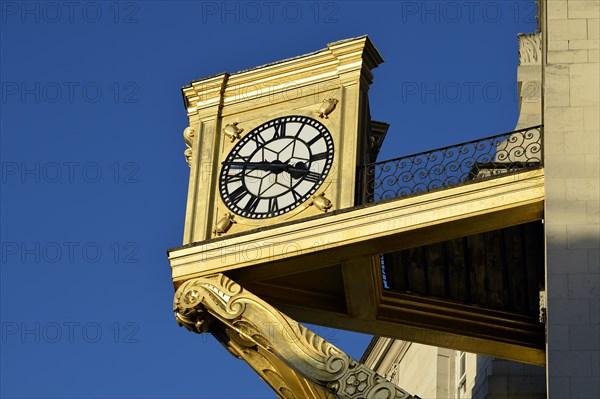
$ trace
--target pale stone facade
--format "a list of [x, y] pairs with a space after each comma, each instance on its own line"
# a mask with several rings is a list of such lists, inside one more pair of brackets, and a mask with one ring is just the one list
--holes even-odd
[[403, 387], [423, 399], [507, 399], [511, 398], [528, 399], [541, 399], [546, 397], [545, 370], [541, 367], [447, 349], [385, 338], [379, 338], [373, 341], [362, 360], [366, 365], [396, 384]]
[[545, 219], [547, 254], [547, 368], [549, 396], [559, 398], [600, 398], [600, 288], [599, 181], [599, 140], [600, 134], [599, 117], [600, 97], [599, 31], [600, 1], [548, 0], [543, 11], [542, 32], [546, 32], [543, 67], [544, 97], [543, 113], [545, 137], [546, 208]]
[[541, 33], [527, 34], [519, 35], [519, 66], [517, 72], [517, 76], [519, 92], [519, 119], [517, 123], [516, 130], [538, 125], [542, 124], [542, 54], [541, 50], [542, 42], [542, 37]]
[[562, 1], [550, 0], [548, 4], [542, 30], [547, 31], [544, 71], [545, 89], [544, 117], [546, 168], [546, 221], [548, 321], [547, 371], [550, 396], [560, 398], [600, 398], [600, 321], [599, 266], [600, 229], [598, 205], [600, 175], [598, 166], [600, 126], [598, 119], [600, 102], [599, 95], [600, 64], [598, 64], [600, 1]]

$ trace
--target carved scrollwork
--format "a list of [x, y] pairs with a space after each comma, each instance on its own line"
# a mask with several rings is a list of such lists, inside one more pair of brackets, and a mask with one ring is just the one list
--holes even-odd
[[[174, 309], [178, 322], [189, 330], [198, 333], [215, 330], [211, 326], [213, 318], [216, 326], [222, 325], [239, 335], [247, 348], [253, 348], [283, 362], [304, 378], [340, 398], [413, 398], [409, 394], [389, 382], [336, 347], [265, 302], [222, 274], [188, 280], [175, 292]], [[271, 374], [271, 386], [281, 373]], [[245, 358], [252, 356], [257, 359], [253, 352], [245, 354]], [[280, 396], [287, 397], [279, 390]], [[245, 350], [238, 348], [237, 353]], [[241, 342], [237, 339], [228, 341]]]
[[529, 128], [411, 155], [376, 163], [369, 164], [363, 167], [362, 172], [367, 183], [366, 195], [370, 203], [418, 194], [517, 171], [537, 168], [542, 165], [542, 126], [535, 126]]
[[519, 51], [520, 65], [537, 65], [541, 64], [542, 49], [541, 48], [541, 33], [537, 33], [533, 34], [523, 34], [519, 35]]
[[[293, 385], [301, 385], [305, 381], [282, 363], [271, 357], [266, 353], [259, 351], [255, 343], [244, 338], [234, 330], [223, 325], [215, 325], [211, 331], [222, 345], [234, 356], [247, 362], [268, 385], [277, 393], [279, 397], [286, 399], [299, 399], [308, 395], [299, 396], [295, 394]], [[314, 398], [315, 399], [329, 399], [325, 394]]]
[[[218, 274], [210, 278], [194, 279], [186, 282], [176, 291], [174, 305], [177, 320], [191, 320], [195, 317], [205, 317], [206, 309], [210, 309], [212, 316], [225, 319], [234, 319], [244, 312], [245, 304], [241, 301], [233, 301], [232, 298], [242, 292], [242, 287], [237, 284], [222, 274]], [[193, 332], [203, 333], [193, 329], [187, 328]], [[183, 326], [188, 327], [189, 323], [184, 323]]]
[[351, 398], [382, 399], [398, 399], [411, 397], [407, 393], [398, 390], [395, 385], [373, 371], [352, 360], [352, 361], [344, 378], [331, 384], [335, 386], [337, 391], [345, 393], [345, 397]]
[[184, 130], [183, 134], [185, 143], [187, 147], [187, 148], [184, 152], [187, 164], [191, 167], [192, 156], [193, 152], [192, 148], [195, 135], [195, 131], [192, 127], [188, 127]]

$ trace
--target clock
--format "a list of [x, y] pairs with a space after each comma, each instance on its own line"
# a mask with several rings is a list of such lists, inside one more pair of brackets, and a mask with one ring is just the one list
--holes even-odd
[[319, 121], [309, 117], [296, 115], [273, 119], [258, 126], [242, 137], [229, 153], [223, 162], [219, 178], [219, 192], [225, 206], [235, 214], [250, 219], [262, 219], [276, 217], [291, 211], [310, 199], [324, 183], [331, 168], [334, 156], [334, 143], [329, 130]]

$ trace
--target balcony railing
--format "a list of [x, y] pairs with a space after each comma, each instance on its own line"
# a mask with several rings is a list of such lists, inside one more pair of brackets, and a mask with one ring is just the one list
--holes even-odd
[[543, 162], [542, 139], [542, 125], [532, 127], [416, 154], [367, 165], [360, 169], [367, 202], [378, 202], [400, 197], [404, 197], [450, 187], [469, 182], [477, 181], [512, 172], [541, 167]]

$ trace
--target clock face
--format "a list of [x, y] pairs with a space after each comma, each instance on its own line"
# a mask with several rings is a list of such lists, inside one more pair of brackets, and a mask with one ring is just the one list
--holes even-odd
[[330, 171], [334, 155], [333, 139], [327, 128], [317, 120], [303, 116], [286, 116], [269, 121], [257, 127], [244, 136], [234, 147], [223, 162], [219, 180], [220, 194], [225, 205], [235, 214], [252, 219], [263, 219], [281, 215], [294, 209], [312, 196], [322, 184]]

